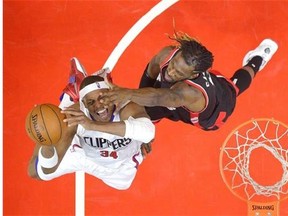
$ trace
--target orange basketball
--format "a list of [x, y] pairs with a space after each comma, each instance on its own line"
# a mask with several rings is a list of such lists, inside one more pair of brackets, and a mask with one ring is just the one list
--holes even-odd
[[63, 131], [68, 125], [62, 121], [66, 116], [60, 112], [61, 110], [60, 108], [52, 104], [41, 104], [34, 107], [29, 113], [26, 118], [26, 131], [29, 137], [35, 142], [40, 144], [47, 145], [56, 144], [60, 139], [63, 133]]

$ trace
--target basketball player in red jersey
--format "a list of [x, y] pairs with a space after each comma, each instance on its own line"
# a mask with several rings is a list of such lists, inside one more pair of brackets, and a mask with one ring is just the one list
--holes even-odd
[[101, 103], [108, 105], [112, 103], [118, 105], [130, 101], [145, 106], [148, 114], [155, 123], [163, 118], [167, 118], [173, 121], [179, 121], [196, 126], [204, 130], [216, 130], [226, 121], [233, 112], [236, 102], [236, 98], [248, 88], [258, 71], [262, 70], [278, 48], [278, 45], [270, 39], [264, 39], [256, 49], [247, 53], [243, 61], [243, 67], [236, 71], [230, 79], [226, 78], [217, 71], [210, 69], [213, 62], [213, 57], [212, 53], [198, 41], [186, 34], [177, 32], [170, 38], [178, 42], [178, 46], [169, 46], [164, 48], [156, 55], [152, 59], [147, 66], [142, 76], [139, 89], [130, 89], [113, 86], [113, 90], [102, 94]]

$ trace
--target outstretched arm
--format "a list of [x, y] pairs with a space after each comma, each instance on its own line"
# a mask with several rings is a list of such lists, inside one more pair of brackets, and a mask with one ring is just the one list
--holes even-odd
[[112, 90], [109, 91], [102, 94], [100, 102], [106, 105], [116, 104], [119, 108], [124, 102], [131, 101], [140, 105], [145, 106], [151, 107], [156, 106], [173, 107], [177, 107], [184, 106], [190, 110], [196, 112], [201, 111], [205, 106], [205, 99], [203, 95], [199, 90], [195, 88], [190, 86], [184, 82], [178, 82], [173, 86], [169, 89], [163, 88], [154, 88], [146, 87], [148, 88], [135, 89], [121, 88], [114, 85], [113, 86]]

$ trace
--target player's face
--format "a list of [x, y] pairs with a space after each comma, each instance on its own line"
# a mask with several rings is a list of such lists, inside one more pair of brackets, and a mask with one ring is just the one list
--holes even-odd
[[189, 66], [185, 61], [181, 54], [181, 52], [178, 52], [172, 59], [169, 63], [166, 71], [164, 74], [164, 79], [168, 82], [175, 82], [187, 79], [191, 79], [194, 75], [193, 72], [195, 69], [195, 67], [193, 66]]
[[109, 90], [107, 89], [101, 89], [99, 90], [95, 90], [88, 93], [82, 100], [85, 106], [88, 110], [90, 114], [93, 118], [94, 120], [102, 122], [109, 122], [113, 113], [114, 109], [114, 106], [108, 106], [108, 108], [104, 108], [104, 106], [103, 104], [99, 102], [100, 98], [100, 92], [104, 92]]

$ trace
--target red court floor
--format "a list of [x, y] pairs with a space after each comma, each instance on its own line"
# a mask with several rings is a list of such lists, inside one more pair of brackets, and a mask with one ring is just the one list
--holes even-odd
[[[176, 28], [198, 38], [215, 55], [215, 62], [213, 67], [229, 77], [242, 65], [242, 60], [247, 51], [257, 46], [266, 37], [274, 39], [279, 45], [278, 51], [264, 70], [259, 73], [249, 90], [239, 98], [234, 114], [219, 131], [205, 132], [191, 126], [164, 120], [157, 125], [156, 139], [153, 145], [153, 151], [140, 167], [133, 185], [126, 191], [118, 191], [107, 186], [99, 180], [86, 175], [85, 211], [87, 215], [181, 215], [240, 216], [247, 215], [247, 204], [232, 194], [223, 182], [219, 169], [219, 160], [220, 148], [228, 135], [235, 127], [252, 118], [272, 117], [288, 124], [287, 101], [288, 97], [287, 84], [288, 28], [288, 1], [194, 1], [182, 0], [172, 5], [156, 17], [140, 32], [115, 63], [113, 71], [114, 82], [122, 86], [136, 88], [146, 64], [162, 47], [171, 43], [165, 34], [173, 34], [173, 19], [175, 20]], [[71, 174], [49, 182], [41, 182], [28, 178], [27, 167], [34, 145], [26, 135], [24, 126], [26, 114], [34, 105], [47, 102], [57, 104], [60, 93], [67, 83], [71, 57], [76, 56], [84, 66], [89, 74], [101, 68], [121, 39], [133, 25], [160, 1], [12, 1], [4, 0], [3, 5], [4, 86], [3, 167], [3, 215], [75, 215], [75, 175]], [[280, 211], [282, 216], [288, 215], [288, 200], [280, 203]], [[273, 170], [273, 165], [267, 165], [258, 171]]]

